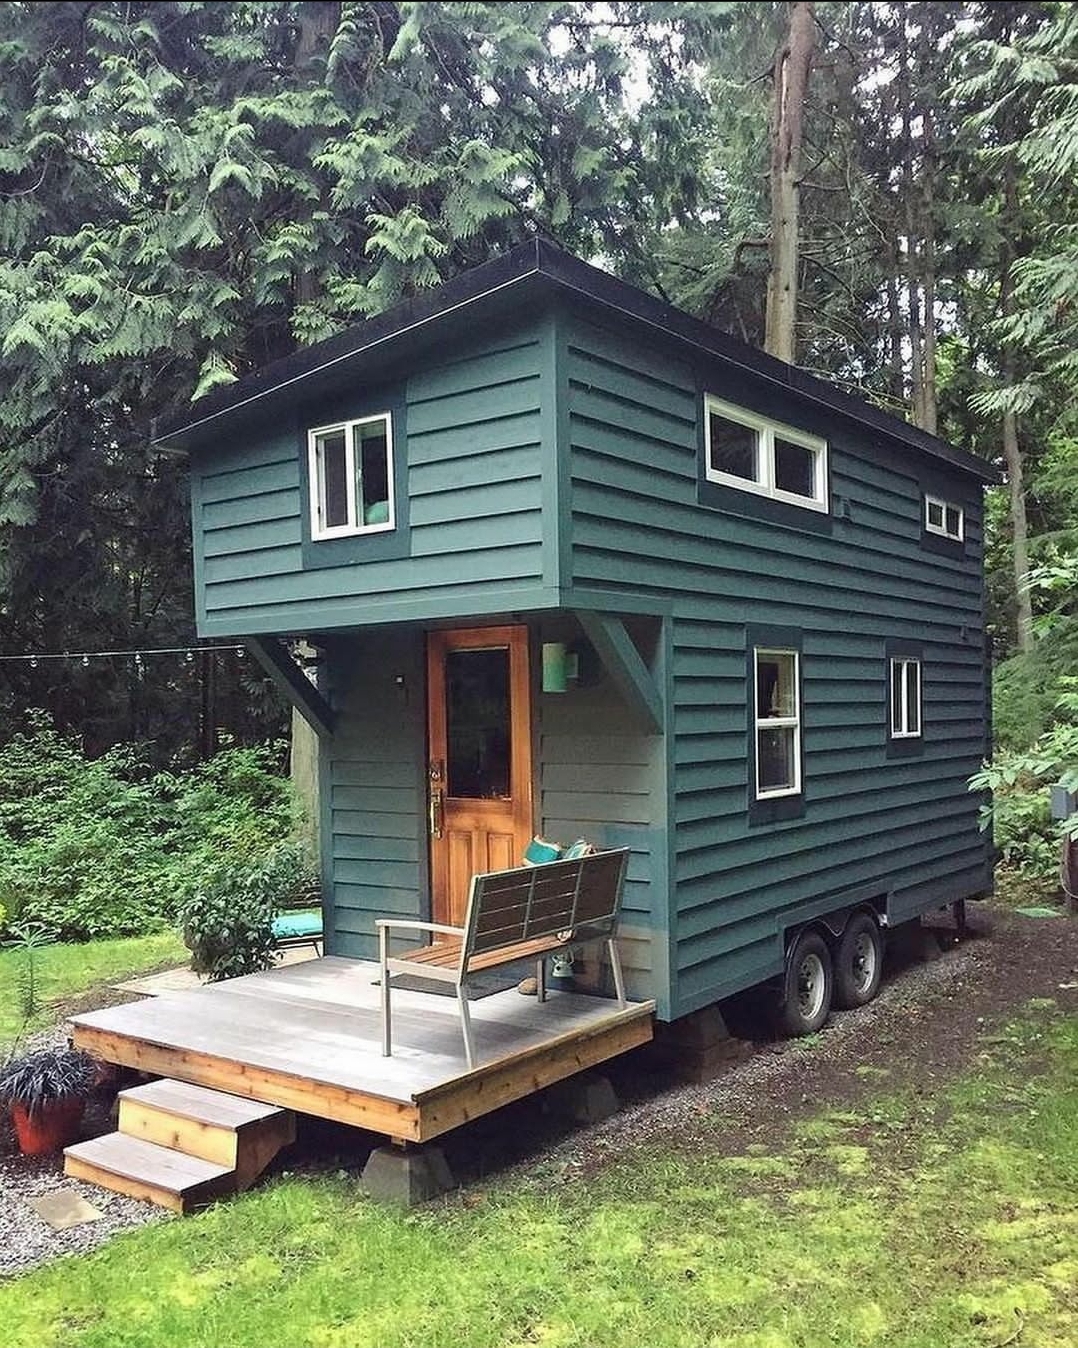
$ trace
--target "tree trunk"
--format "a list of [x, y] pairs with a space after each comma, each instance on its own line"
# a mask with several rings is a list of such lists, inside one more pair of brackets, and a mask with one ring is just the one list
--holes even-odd
[[888, 391], [897, 404], [906, 401], [906, 389], [904, 347], [904, 327], [899, 289], [899, 278], [901, 270], [900, 255], [896, 229], [889, 237], [889, 267], [886, 286], [887, 298], [887, 320], [889, 367]]
[[815, 21], [813, 4], [798, 0], [791, 5], [788, 32], [775, 58], [772, 101], [770, 178], [771, 212], [770, 269], [767, 294], [765, 350], [779, 358], [792, 364], [796, 354], [795, 331], [798, 290], [800, 176], [805, 102], [815, 42]]
[[[1016, 413], [1010, 411], [1003, 413], [1002, 444], [1007, 474], [1012, 528], [1013, 557], [1017, 623], [1017, 641], [1020, 652], [1029, 652], [1033, 644], [1032, 606], [1029, 584], [1028, 526], [1024, 485], [1024, 474]], [[1004, 172], [1004, 204], [1001, 254], [1000, 309], [1004, 319], [1012, 317], [1015, 311], [1012, 270], [1017, 251], [1018, 210], [1017, 171], [1013, 157], [1008, 157]], [[1003, 351], [1002, 370], [1005, 387], [1013, 387], [1017, 376], [1017, 364], [1014, 346], [1008, 342]]]
[[340, 5], [338, 0], [306, 0], [299, 8], [299, 28], [296, 52], [296, 67], [301, 69], [317, 56], [323, 54], [337, 29], [340, 17]]
[[[938, 426], [936, 355], [935, 292], [936, 247], [935, 226], [937, 158], [933, 114], [931, 103], [933, 84], [931, 80], [921, 100], [922, 184], [923, 239], [921, 253], [921, 280], [923, 293], [924, 321], [922, 332], [922, 401], [920, 426], [927, 431], [936, 435]], [[927, 14], [921, 16], [920, 61], [922, 76], [932, 71], [935, 58], [932, 27]]]
[[904, 7], [899, 13], [899, 68], [897, 84], [900, 103], [904, 157], [903, 192], [906, 241], [905, 276], [907, 300], [908, 338], [911, 353], [910, 370], [911, 413], [914, 424], [923, 427], [924, 411], [924, 352], [922, 318], [922, 301], [918, 252], [917, 188], [914, 161], [913, 114], [907, 17]]
[[293, 708], [291, 725], [290, 779], [303, 808], [302, 835], [312, 863], [317, 869], [319, 863], [319, 814], [320, 806], [319, 783], [319, 741], [316, 733], [298, 711]]

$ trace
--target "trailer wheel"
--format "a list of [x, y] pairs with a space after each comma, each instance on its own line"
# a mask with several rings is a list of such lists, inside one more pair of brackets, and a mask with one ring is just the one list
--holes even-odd
[[832, 998], [833, 970], [831, 953], [824, 939], [815, 931], [805, 931], [798, 937], [787, 959], [782, 1000], [779, 1011], [780, 1026], [785, 1033], [794, 1037], [815, 1033], [825, 1024], [830, 1011]]
[[843, 1008], [855, 1008], [866, 1004], [876, 996], [881, 981], [883, 948], [881, 933], [875, 920], [867, 912], [859, 912], [851, 918], [839, 942], [834, 961], [834, 996], [836, 1005]]

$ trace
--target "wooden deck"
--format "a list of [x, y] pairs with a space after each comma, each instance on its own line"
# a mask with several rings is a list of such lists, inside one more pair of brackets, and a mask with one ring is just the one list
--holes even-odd
[[372, 963], [331, 956], [190, 991], [173, 993], [73, 1017], [74, 1044], [110, 1062], [372, 1130], [400, 1141], [424, 1141], [652, 1039], [653, 1002], [634, 1003], [621, 1010], [613, 1000], [553, 991], [545, 1004], [510, 989], [470, 1003], [479, 1061], [470, 1072], [466, 1063], [457, 1008], [454, 998], [394, 989], [394, 1056], [383, 1058], [380, 1049], [378, 967]]

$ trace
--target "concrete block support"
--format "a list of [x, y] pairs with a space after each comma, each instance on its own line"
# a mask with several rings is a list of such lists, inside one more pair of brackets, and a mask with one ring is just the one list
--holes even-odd
[[455, 1183], [442, 1149], [436, 1146], [427, 1145], [420, 1147], [379, 1147], [372, 1152], [362, 1172], [361, 1181], [364, 1192], [377, 1201], [412, 1208], [454, 1189]]
[[611, 1081], [603, 1074], [590, 1072], [569, 1078], [556, 1084], [545, 1092], [543, 1106], [546, 1112], [568, 1119], [577, 1124], [590, 1125], [602, 1122], [618, 1112], [619, 1103]]
[[657, 1025], [652, 1058], [665, 1069], [673, 1071], [681, 1080], [691, 1083], [701, 1083], [713, 1079], [723, 1068], [740, 1055], [740, 1042], [731, 1035], [719, 1007], [713, 1004], [667, 1025]]

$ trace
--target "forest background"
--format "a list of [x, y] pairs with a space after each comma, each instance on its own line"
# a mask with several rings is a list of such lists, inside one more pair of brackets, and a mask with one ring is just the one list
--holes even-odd
[[[85, 762], [103, 763], [121, 790], [210, 758], [223, 744], [256, 745], [286, 732], [282, 707], [242, 649], [205, 650], [193, 634], [185, 462], [152, 447], [153, 424], [207, 390], [380, 311], [538, 233], [715, 324], [986, 457], [1005, 477], [988, 495], [987, 593], [995, 677], [995, 758], [983, 781], [997, 788], [996, 838], [1013, 870], [1050, 881], [1058, 843], [1048, 818], [1046, 784], [1078, 767], [1078, 303], [1078, 6], [1061, 3], [413, 3], [306, 0], [302, 3], [8, 2], [0, 4], [0, 736], [23, 792], [26, 764], [52, 754], [72, 781]], [[109, 650], [163, 653], [96, 659]]]

